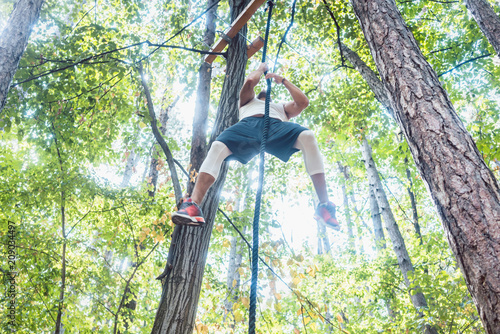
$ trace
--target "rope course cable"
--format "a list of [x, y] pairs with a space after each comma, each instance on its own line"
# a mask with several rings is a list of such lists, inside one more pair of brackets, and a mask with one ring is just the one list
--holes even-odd
[[[271, 79], [266, 79], [267, 85], [265, 105], [264, 124], [260, 149], [259, 176], [259, 182], [256, 197], [253, 226], [253, 235], [252, 240], [253, 244], [252, 251], [252, 264], [251, 287], [250, 298], [249, 321], [249, 327], [248, 334], [255, 334], [255, 324], [257, 295], [258, 273], [258, 263], [259, 257], [258, 253], [259, 245], [259, 226], [261, 202], [264, 179], [265, 155], [266, 142], [269, 130], [270, 119], [269, 114], [270, 98], [272, 86]], [[268, 14], [266, 30], [263, 49], [262, 60], [263, 64], [266, 60], [267, 48], [272, 12], [274, 4], [272, 0], [267, 1]], [[266, 70], [264, 74], [268, 74]]]
[[277, 63], [282, 46], [285, 41], [286, 43], [286, 37], [292, 26], [294, 22], [295, 12], [296, 4], [297, 0], [294, 0], [292, 7], [292, 11], [290, 24], [288, 26], [280, 42], [276, 56], [273, 69], [273, 72], [277, 71], [276, 70]]

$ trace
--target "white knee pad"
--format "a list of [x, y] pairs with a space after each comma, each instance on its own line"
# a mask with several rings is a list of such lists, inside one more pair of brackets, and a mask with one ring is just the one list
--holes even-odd
[[212, 144], [207, 156], [201, 166], [199, 172], [207, 173], [211, 175], [216, 179], [217, 179], [222, 163], [225, 159], [227, 157], [232, 154], [232, 153], [225, 144], [219, 141], [214, 141]]
[[305, 131], [301, 132], [296, 141], [294, 147], [302, 151], [305, 164], [306, 170], [309, 175], [313, 175], [321, 173], [324, 173], [324, 169], [323, 158], [319, 150], [314, 134], [310, 129]]

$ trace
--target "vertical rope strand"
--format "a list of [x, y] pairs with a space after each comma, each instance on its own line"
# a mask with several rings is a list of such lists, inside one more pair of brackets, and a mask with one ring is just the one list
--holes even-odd
[[[252, 264], [251, 290], [250, 297], [249, 322], [248, 334], [255, 334], [256, 320], [257, 291], [258, 271], [259, 233], [259, 225], [261, 201], [264, 179], [265, 155], [265, 148], [268, 135], [270, 119], [269, 118], [269, 109], [271, 90], [271, 79], [266, 79], [267, 85], [265, 105], [264, 126], [260, 148], [259, 179], [259, 185], [257, 190], [253, 224], [253, 231]], [[262, 58], [262, 62], [266, 61], [267, 46], [269, 34], [272, 11], [274, 3], [272, 1], [268, 1], [268, 16], [263, 51]]]

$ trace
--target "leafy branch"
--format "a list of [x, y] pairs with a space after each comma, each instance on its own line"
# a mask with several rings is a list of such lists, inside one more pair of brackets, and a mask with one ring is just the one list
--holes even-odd
[[491, 53], [487, 53], [477, 57], [467, 60], [444, 72], [438, 75], [438, 77], [440, 77], [446, 74], [451, 72], [456, 69], [462, 66], [471, 62], [473, 62], [479, 59], [485, 58], [491, 56]]

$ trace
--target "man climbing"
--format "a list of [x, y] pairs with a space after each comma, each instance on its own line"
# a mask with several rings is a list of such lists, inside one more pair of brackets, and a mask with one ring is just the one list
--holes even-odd
[[[208, 190], [217, 178], [223, 160], [237, 160], [245, 164], [259, 153], [264, 122], [266, 91], [262, 91], [255, 97], [254, 89], [259, 82], [261, 77], [268, 69], [267, 63], [261, 63], [258, 69], [249, 74], [244, 83], [239, 95], [239, 122], [222, 132], [213, 143], [200, 169], [191, 197], [184, 201], [177, 212], [172, 213], [172, 220], [175, 224], [197, 226], [204, 225], [205, 221], [199, 206]], [[274, 79], [276, 83], [283, 84], [290, 94], [293, 101], [282, 104], [270, 103], [270, 119], [269, 134], [266, 144], [266, 151], [285, 162], [297, 151], [302, 151], [307, 172], [311, 178], [320, 202], [316, 210], [315, 218], [323, 220], [326, 225], [336, 230], [340, 229], [339, 224], [335, 216], [335, 205], [329, 201], [326, 183], [322, 156], [312, 131], [295, 123], [288, 122], [289, 119], [297, 116], [308, 106], [309, 101], [305, 94], [288, 80], [275, 73], [267, 73], [266, 78]]]

